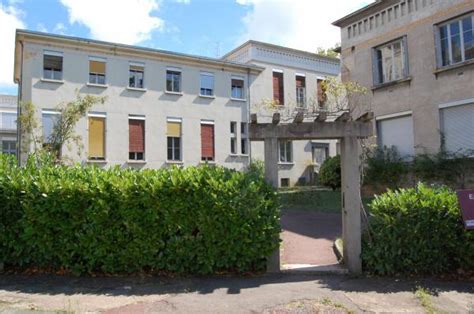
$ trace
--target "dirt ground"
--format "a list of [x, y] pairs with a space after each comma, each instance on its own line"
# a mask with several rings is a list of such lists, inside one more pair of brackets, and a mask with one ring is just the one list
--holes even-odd
[[300, 210], [295, 210], [282, 210], [281, 223], [283, 231], [281, 237], [283, 241], [281, 252], [281, 258], [282, 264], [299, 264], [326, 265], [337, 264], [337, 259], [333, 249], [333, 244], [337, 237], [341, 237], [341, 214], [333, 213], [323, 213], [314, 211]]

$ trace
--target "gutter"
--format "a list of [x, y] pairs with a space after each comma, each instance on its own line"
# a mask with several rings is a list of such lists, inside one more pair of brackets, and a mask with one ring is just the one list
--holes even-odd
[[[21, 110], [22, 93], [23, 77], [23, 54], [24, 48], [23, 41], [20, 40], [19, 42], [21, 46], [20, 68], [20, 78], [18, 83], [17, 102], [17, 117], [20, 117], [22, 113]], [[18, 166], [21, 166], [21, 124], [18, 118], [17, 119], [17, 162]]]

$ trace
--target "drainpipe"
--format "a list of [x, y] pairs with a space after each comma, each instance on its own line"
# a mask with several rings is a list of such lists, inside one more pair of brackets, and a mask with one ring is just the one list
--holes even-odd
[[250, 82], [250, 69], [247, 69], [247, 98], [248, 102], [247, 107], [248, 112], [247, 113], [247, 124], [248, 148], [249, 162], [249, 166], [252, 161], [252, 150], [251, 145], [249, 128], [251, 111]]
[[[17, 101], [17, 117], [19, 117], [21, 116], [21, 106], [22, 96], [23, 74], [23, 54], [24, 46], [23, 41], [20, 41], [21, 48], [20, 67], [20, 79], [18, 84]], [[21, 124], [19, 120], [17, 119], [17, 162], [18, 166], [21, 166]]]

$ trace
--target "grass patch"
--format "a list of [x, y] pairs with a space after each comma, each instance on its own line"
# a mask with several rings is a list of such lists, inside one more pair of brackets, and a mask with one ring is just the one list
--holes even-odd
[[[282, 206], [284, 209], [303, 210], [332, 213], [341, 213], [341, 191], [319, 190], [286, 190], [279, 193]], [[363, 201], [366, 206], [372, 200], [369, 198], [364, 198]]]
[[432, 303], [431, 296], [432, 298], [432, 293], [428, 289], [421, 287], [417, 287], [415, 293], [416, 298], [419, 300], [422, 306], [425, 310], [427, 314], [432, 314], [437, 313]]

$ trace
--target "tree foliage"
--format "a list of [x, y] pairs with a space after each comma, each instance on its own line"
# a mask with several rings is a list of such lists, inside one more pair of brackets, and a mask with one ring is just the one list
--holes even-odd
[[319, 180], [322, 185], [330, 187], [334, 190], [341, 187], [341, 161], [340, 154], [336, 156], [327, 158], [322, 165], [319, 174]]

